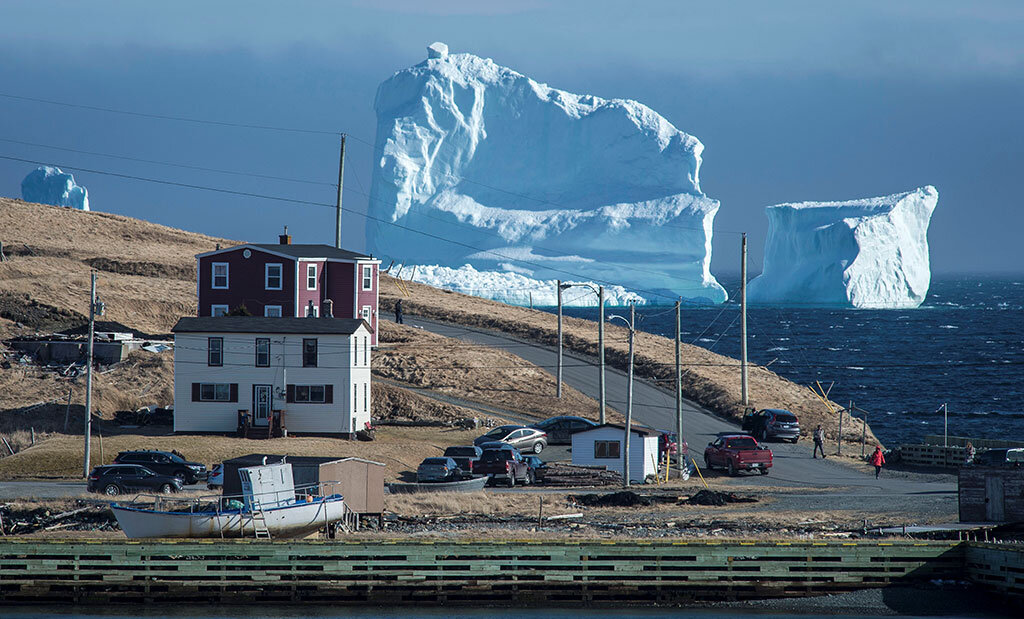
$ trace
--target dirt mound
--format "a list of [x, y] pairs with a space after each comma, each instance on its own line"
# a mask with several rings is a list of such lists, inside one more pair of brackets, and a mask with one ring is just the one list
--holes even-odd
[[125, 261], [100, 257], [82, 260], [87, 264], [98, 270], [119, 274], [149, 277], [167, 278], [191, 281], [195, 281], [195, 269], [182, 266], [144, 261]]
[[690, 505], [721, 506], [731, 503], [748, 503], [757, 502], [757, 498], [739, 496], [733, 493], [715, 491], [708, 489], [702, 489], [698, 493], [681, 502]]
[[48, 305], [30, 298], [28, 294], [0, 291], [0, 317], [40, 332], [51, 332], [77, 325], [88, 321], [87, 317], [77, 312]]
[[615, 493], [605, 494], [589, 494], [571, 497], [576, 504], [589, 507], [622, 507], [649, 506], [657, 503], [653, 498], [641, 495], [631, 491], [620, 491]]

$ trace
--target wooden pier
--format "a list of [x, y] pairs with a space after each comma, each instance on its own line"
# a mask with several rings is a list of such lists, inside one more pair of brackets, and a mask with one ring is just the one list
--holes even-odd
[[337, 602], [359, 604], [517, 603], [521, 604], [684, 603], [699, 600], [727, 600], [824, 594], [931, 579], [966, 579], [968, 559], [987, 584], [1009, 595], [1024, 588], [1024, 553], [1019, 546], [1007, 552], [991, 545], [978, 546], [985, 551], [968, 550], [967, 542], [720, 541], [455, 542], [383, 541], [345, 542], [187, 541], [6, 541], [0, 542], [0, 602], [134, 603], [159, 600], [186, 602]]

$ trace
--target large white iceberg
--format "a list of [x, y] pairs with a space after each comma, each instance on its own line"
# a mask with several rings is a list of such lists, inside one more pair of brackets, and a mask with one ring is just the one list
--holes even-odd
[[[513, 305], [548, 306], [557, 306], [557, 280], [540, 281], [515, 272], [505, 271], [478, 271], [471, 265], [467, 264], [457, 269], [435, 265], [417, 265], [413, 267], [402, 267], [395, 273], [396, 277], [405, 278], [417, 282], [474, 296], [485, 297]], [[563, 290], [563, 307], [598, 307], [599, 301], [596, 291], [599, 285], [593, 282], [564, 281], [573, 286]], [[612, 307], [630, 304], [645, 305], [648, 301], [643, 296], [629, 291], [619, 285], [605, 286], [604, 295], [606, 305]]]
[[931, 283], [927, 231], [939, 195], [934, 187], [926, 186], [913, 191], [881, 197], [841, 202], [807, 202], [775, 205], [766, 208], [769, 223], [762, 274], [748, 284], [748, 299], [751, 303], [832, 306], [863, 308], [915, 308], [924, 301]]
[[60, 168], [46, 166], [38, 168], [27, 175], [21, 183], [22, 197], [25, 201], [72, 208], [80, 210], [89, 211], [88, 193], [85, 187], [77, 185], [72, 174], [63, 172]]
[[642, 293], [723, 302], [727, 294], [710, 273], [712, 223], [720, 203], [703, 195], [698, 182], [703, 145], [643, 104], [628, 100], [609, 100], [554, 89], [472, 54], [449, 54], [444, 43], [428, 47], [428, 60], [397, 73], [379, 87], [375, 102], [378, 124], [370, 206], [370, 216], [393, 224], [368, 219], [367, 242], [371, 251], [407, 264], [437, 264], [454, 268], [470, 262], [481, 270], [511, 270], [539, 280], [568, 279], [567, 272], [594, 281], [620, 283]]

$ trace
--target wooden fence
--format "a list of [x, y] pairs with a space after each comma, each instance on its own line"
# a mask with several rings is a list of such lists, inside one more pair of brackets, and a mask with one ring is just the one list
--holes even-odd
[[900, 450], [902, 463], [913, 465], [946, 468], [956, 468], [964, 465], [966, 456], [965, 447], [959, 446], [953, 446], [945, 447], [941, 445], [925, 444], [921, 445], [901, 445]]
[[1018, 605], [1024, 604], [1024, 544], [978, 543], [972, 542], [967, 545], [965, 557], [967, 575], [971, 581], [1004, 596], [1009, 601]]
[[0, 541], [0, 602], [44, 601], [81, 603], [140, 602], [160, 599], [184, 602], [291, 601], [408, 604], [515, 602], [525, 604], [656, 602], [666, 603], [805, 595], [840, 592], [923, 579], [962, 579], [965, 545], [952, 542], [713, 542], [709, 541], [535, 542], [272, 542], [218, 541], [146, 542]]

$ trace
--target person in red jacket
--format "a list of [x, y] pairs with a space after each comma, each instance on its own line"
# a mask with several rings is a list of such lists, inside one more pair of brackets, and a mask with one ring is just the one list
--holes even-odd
[[880, 445], [878, 445], [872, 455], [870, 459], [871, 464], [875, 467], [875, 473], [876, 479], [878, 479], [883, 465], [885, 464], [885, 459]]

